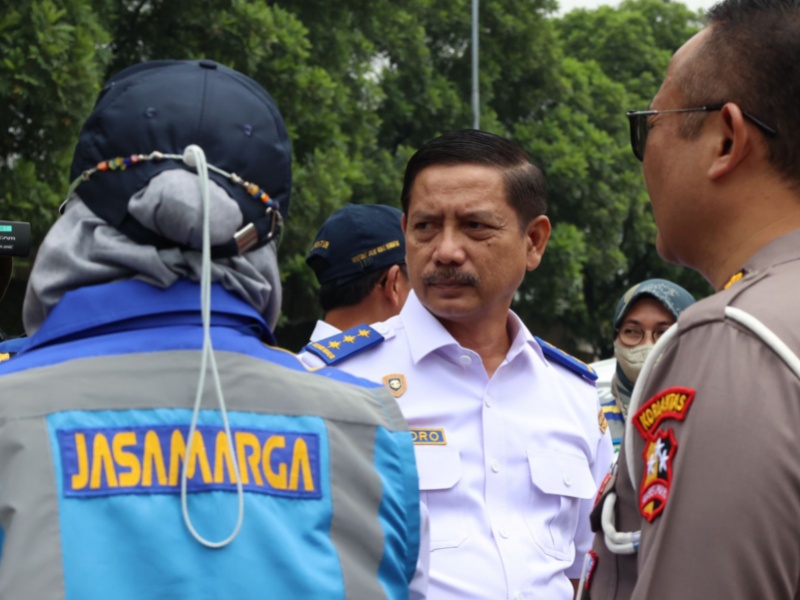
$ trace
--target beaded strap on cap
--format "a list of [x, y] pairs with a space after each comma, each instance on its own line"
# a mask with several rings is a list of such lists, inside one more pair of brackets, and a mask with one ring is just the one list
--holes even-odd
[[[149, 154], [135, 154], [128, 157], [120, 157], [100, 162], [96, 166], [82, 172], [80, 176], [73, 181], [68, 189], [67, 200], [73, 194], [80, 184], [88, 180], [99, 171], [123, 171], [143, 161], [158, 161], [166, 159], [180, 160], [190, 166], [195, 167], [191, 160], [184, 155], [165, 154], [155, 150]], [[255, 184], [244, 180], [235, 173], [229, 173], [221, 169], [209, 164], [208, 169], [223, 176], [245, 189], [250, 196], [260, 201], [269, 208], [278, 209], [278, 203], [272, 199], [265, 191]]]
[[[110, 171], [123, 171], [144, 161], [158, 161], [166, 159], [177, 160], [193, 168], [197, 168], [192, 154], [187, 152], [182, 155], [166, 154], [158, 151], [154, 151], [149, 154], [134, 154], [129, 157], [119, 157], [99, 162], [96, 166], [83, 171], [69, 186], [67, 197], [58, 209], [62, 214], [66, 204], [81, 184], [87, 181], [97, 172]], [[270, 240], [281, 231], [282, 216], [279, 210], [279, 202], [273, 199], [255, 183], [248, 182], [236, 174], [227, 172], [208, 163], [207, 169], [225, 177], [235, 184], [241, 187], [253, 198], [265, 205], [267, 215], [272, 215], [272, 221], [268, 236]], [[241, 255], [252, 247], [258, 242], [258, 234], [254, 225], [249, 223], [236, 233], [234, 237]]]

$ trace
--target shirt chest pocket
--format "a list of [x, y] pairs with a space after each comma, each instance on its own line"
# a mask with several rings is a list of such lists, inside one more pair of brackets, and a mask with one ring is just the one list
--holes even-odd
[[526, 512], [526, 521], [529, 529], [536, 542], [545, 553], [555, 558], [570, 561], [574, 559], [574, 550], [573, 541], [578, 527], [581, 501], [592, 498], [596, 491], [596, 486], [587, 458], [583, 455], [577, 455], [546, 451], [527, 450], [532, 485], [529, 508]]
[[459, 547], [468, 536], [463, 520], [459, 518], [459, 495], [455, 489], [462, 476], [462, 468], [460, 452], [454, 448], [446, 446], [433, 446], [417, 445], [415, 450], [422, 501], [426, 503], [430, 517], [430, 551]]

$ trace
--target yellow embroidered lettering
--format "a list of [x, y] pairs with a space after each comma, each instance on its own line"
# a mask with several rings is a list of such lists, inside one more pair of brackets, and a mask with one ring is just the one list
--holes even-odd
[[[183, 462], [186, 446], [184, 438], [181, 432], [177, 428], [172, 432], [170, 447], [169, 485], [174, 486], [178, 485], [180, 474], [180, 469]], [[187, 471], [187, 478], [189, 476]]]
[[165, 486], [167, 482], [167, 478], [162, 449], [160, 441], [155, 431], [150, 430], [145, 434], [144, 447], [144, 452], [142, 462], [142, 487], [151, 487], [153, 484], [152, 480], [153, 468], [155, 468], [158, 486]]
[[95, 435], [93, 446], [93, 461], [91, 472], [90, 489], [100, 489], [102, 474], [105, 473], [107, 486], [114, 488], [118, 487], [118, 483], [113, 458], [106, 438], [101, 432]]
[[256, 435], [252, 433], [239, 431], [235, 433], [237, 456], [243, 484], [248, 484], [251, 469], [253, 474], [254, 484], [259, 486], [263, 486], [263, 480], [261, 476], [259, 463], [261, 456], [261, 447]]
[[128, 470], [119, 474], [119, 483], [121, 487], [133, 487], [139, 484], [141, 476], [141, 466], [135, 453], [125, 450], [126, 447], [136, 445], [136, 436], [135, 432], [129, 431], [127, 432], [120, 432], [115, 434], [112, 442], [114, 460], [119, 467], [127, 467]]
[[75, 434], [75, 443], [78, 467], [78, 473], [73, 475], [71, 479], [71, 486], [72, 490], [79, 490], [85, 488], [89, 481], [89, 472], [87, 450], [86, 446], [85, 433]]
[[[193, 437], [186, 467], [186, 475], [187, 479], [193, 479], [198, 462], [200, 466], [201, 476], [204, 483], [211, 483], [211, 472], [203, 438], [201, 432], [196, 430]], [[180, 478], [180, 470], [186, 451], [186, 443], [179, 429], [174, 430], [171, 438], [169, 480], [169, 483], [172, 487], [178, 485]]]
[[649, 428], [653, 421], [652, 415], [652, 411], [649, 407], [641, 414], [639, 418], [640, 422], [644, 429], [649, 429]]
[[314, 491], [314, 485], [312, 477], [307, 445], [303, 438], [298, 437], [295, 442], [293, 449], [293, 454], [289, 485], [289, 489], [293, 491], [298, 490], [299, 479], [301, 472], [304, 484], [304, 490], [307, 492]]
[[202, 479], [204, 483], [212, 483], [212, 475], [203, 437], [200, 431], [196, 430], [193, 437], [189, 457], [189, 462], [187, 466], [187, 478], [193, 477], [198, 463], [199, 463]]
[[[228, 443], [228, 439], [223, 430], [217, 433], [216, 443], [214, 477], [214, 483], [225, 483], [225, 476], [223, 470], [223, 465], [227, 467], [228, 475], [228, 483], [236, 484], [236, 480], [230, 448]], [[241, 463], [239, 467], [241, 470]]]
[[267, 438], [263, 450], [263, 458], [262, 463], [268, 484], [274, 488], [280, 490], [286, 490], [288, 486], [287, 479], [287, 465], [282, 462], [278, 462], [278, 472], [273, 471], [271, 455], [273, 450], [277, 448], [285, 448], [286, 444], [285, 437], [280, 435], [274, 435]]
[[327, 348], [323, 345], [318, 343], [315, 343], [311, 345], [320, 351], [324, 354], [330, 359], [334, 359], [335, 355]]

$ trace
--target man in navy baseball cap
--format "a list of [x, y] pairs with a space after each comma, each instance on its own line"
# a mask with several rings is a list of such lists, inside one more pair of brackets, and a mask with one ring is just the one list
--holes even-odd
[[319, 321], [311, 337], [312, 342], [328, 337], [362, 323], [372, 323], [385, 320], [399, 313], [410, 290], [405, 264], [405, 243], [401, 225], [401, 210], [381, 204], [365, 205], [349, 204], [331, 215], [318, 232], [306, 261], [315, 274], [320, 284], [319, 300], [326, 317]]

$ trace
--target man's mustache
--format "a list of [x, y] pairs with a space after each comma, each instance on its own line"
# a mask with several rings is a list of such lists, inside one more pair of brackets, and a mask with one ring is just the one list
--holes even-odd
[[474, 287], [478, 285], [478, 277], [470, 273], [466, 273], [454, 268], [437, 269], [430, 273], [423, 275], [422, 279], [423, 285], [451, 284], [466, 285]]

